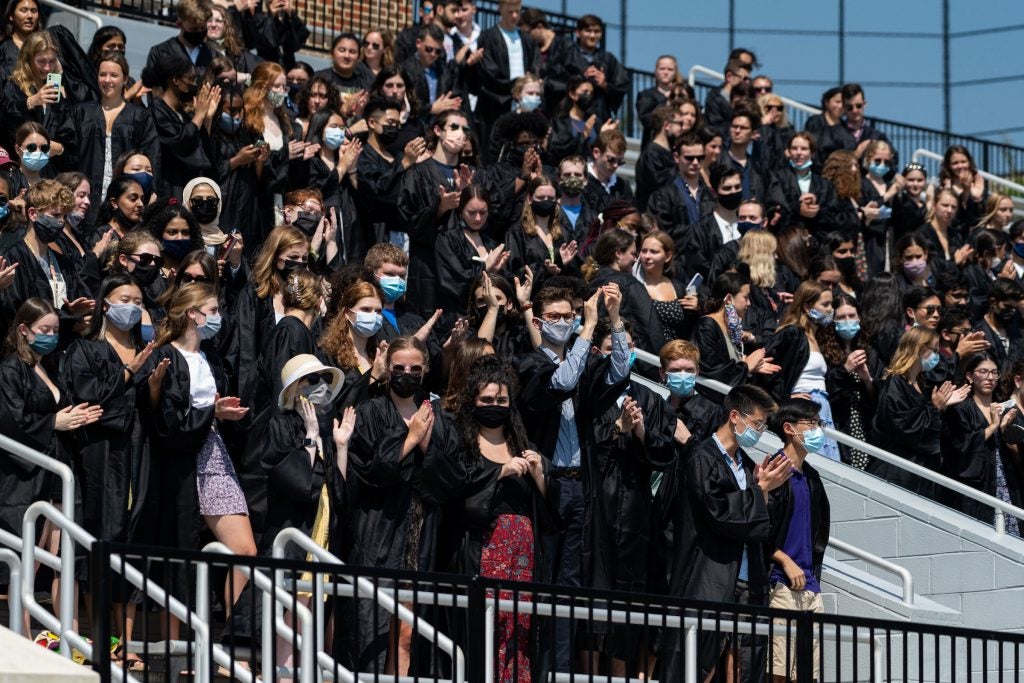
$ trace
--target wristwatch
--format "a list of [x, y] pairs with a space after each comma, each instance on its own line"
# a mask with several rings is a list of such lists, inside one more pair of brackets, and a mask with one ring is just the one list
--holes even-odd
[[302, 442], [302, 447], [311, 447], [309, 446], [317, 447], [317, 439], [304, 438]]

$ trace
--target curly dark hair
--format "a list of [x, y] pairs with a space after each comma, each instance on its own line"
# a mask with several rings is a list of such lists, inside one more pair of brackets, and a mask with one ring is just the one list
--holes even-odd
[[163, 230], [170, 221], [176, 218], [183, 218], [189, 226], [190, 251], [200, 250], [204, 248], [204, 243], [200, 227], [191, 213], [177, 198], [163, 198], [156, 201], [145, 208], [142, 213], [140, 223], [136, 229], [147, 230], [159, 243], [163, 238]]
[[466, 454], [476, 458], [483, 458], [478, 444], [479, 426], [472, 415], [476, 399], [481, 389], [491, 384], [507, 387], [509, 395], [509, 411], [508, 418], [502, 430], [510, 452], [514, 455], [522, 453], [529, 445], [525, 438], [525, 428], [517, 408], [518, 378], [509, 362], [498, 357], [489, 355], [478, 358], [472, 366], [462, 388], [459, 406], [455, 419], [457, 430]]

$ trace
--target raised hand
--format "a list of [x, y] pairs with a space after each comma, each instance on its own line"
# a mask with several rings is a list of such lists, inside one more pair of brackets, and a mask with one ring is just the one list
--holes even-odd
[[222, 397], [217, 393], [215, 400], [215, 417], [218, 419], [233, 421], [241, 420], [249, 411], [249, 407], [242, 407], [238, 397]]
[[754, 476], [756, 484], [765, 494], [777, 488], [787, 481], [792, 473], [792, 462], [782, 452], [774, 455], [767, 455], [761, 465], [755, 465]]

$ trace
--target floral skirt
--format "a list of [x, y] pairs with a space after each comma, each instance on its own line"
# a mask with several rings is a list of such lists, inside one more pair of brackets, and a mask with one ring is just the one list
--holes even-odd
[[[481, 554], [480, 573], [483, 577], [527, 582], [532, 581], [534, 568], [534, 537], [532, 523], [528, 516], [504, 514], [498, 516], [485, 540]], [[495, 681], [502, 683], [528, 683], [531, 679], [529, 649], [531, 618], [530, 614], [514, 614], [497, 612], [496, 617], [496, 646]], [[498, 599], [509, 600], [514, 598], [512, 590], [500, 590]], [[529, 600], [528, 596], [519, 593], [519, 600]]]
[[200, 514], [204, 516], [241, 515], [248, 515], [246, 500], [223, 440], [215, 429], [211, 429], [197, 459], [197, 489]]

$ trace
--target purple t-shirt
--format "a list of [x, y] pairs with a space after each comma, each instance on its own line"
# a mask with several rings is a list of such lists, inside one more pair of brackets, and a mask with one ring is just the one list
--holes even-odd
[[[809, 486], [807, 480], [800, 471], [794, 468], [789, 481], [792, 501], [792, 512], [786, 537], [781, 550], [793, 560], [804, 572], [806, 579], [804, 590], [820, 594], [820, 586], [813, 573], [813, 553]], [[780, 565], [774, 562], [771, 574], [771, 584], [781, 582], [788, 586], [789, 582]]]

